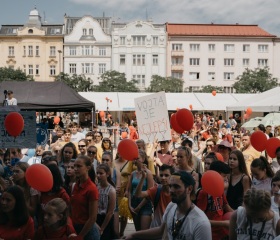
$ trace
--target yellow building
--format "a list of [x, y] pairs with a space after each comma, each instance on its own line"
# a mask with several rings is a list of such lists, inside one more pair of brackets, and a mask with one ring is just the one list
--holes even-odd
[[15, 69], [21, 69], [28, 75], [32, 75], [36, 81], [53, 81], [56, 74], [57, 75], [63, 71], [63, 38], [64, 40], [63, 31], [63, 24], [51, 24], [43, 23], [36, 8], [30, 12], [28, 22], [23, 25], [2, 25], [0, 32], [0, 51], [1, 55], [0, 60], [0, 67], [9, 67]]

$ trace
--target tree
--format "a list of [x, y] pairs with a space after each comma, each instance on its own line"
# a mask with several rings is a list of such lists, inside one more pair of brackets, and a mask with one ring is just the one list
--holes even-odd
[[29, 75], [26, 75], [26, 73], [19, 69], [15, 69], [4, 67], [0, 67], [0, 82], [5, 81], [13, 81], [11, 80], [20, 81], [34, 81], [34, 80], [33, 76]]
[[221, 87], [208, 85], [206, 86], [202, 86], [202, 88], [196, 92], [207, 93], [212, 93], [213, 89], [214, 90], [221, 93], [223, 92], [223, 88]]
[[237, 93], [258, 93], [266, 91], [275, 87], [279, 85], [277, 79], [272, 77], [272, 74], [269, 73], [269, 69], [270, 68], [267, 67], [263, 68], [257, 68], [253, 70], [246, 68], [242, 75], [238, 76], [237, 79], [238, 81], [233, 84], [233, 88], [235, 89]]
[[93, 86], [92, 82], [90, 78], [87, 78], [83, 75], [79, 75], [75, 74], [71, 75], [61, 72], [60, 74], [55, 77], [55, 81], [61, 81], [63, 82], [71, 88], [73, 89], [77, 92], [84, 92], [93, 91]]
[[138, 87], [136, 85], [137, 82], [135, 80], [127, 81], [127, 80], [124, 73], [121, 73], [114, 70], [110, 71], [108, 71], [104, 73], [100, 76], [101, 81], [98, 85], [94, 86], [94, 91], [101, 92], [138, 92], [140, 91]]
[[162, 77], [158, 75], [153, 75], [152, 78], [150, 85], [146, 90], [146, 91], [151, 92], [157, 92], [161, 91], [170, 92], [183, 92], [183, 80], [171, 77]]

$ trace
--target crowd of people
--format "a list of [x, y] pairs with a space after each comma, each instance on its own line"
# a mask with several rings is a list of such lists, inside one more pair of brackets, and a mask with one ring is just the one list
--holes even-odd
[[[111, 136], [105, 137], [97, 127], [87, 132], [83, 131], [77, 123], [71, 122], [65, 129], [57, 124], [51, 133], [48, 146], [39, 146], [35, 149], [0, 149], [0, 239], [103, 239], [199, 239], [203, 240], [234, 239], [276, 239], [280, 232], [279, 210], [280, 200], [280, 148], [276, 149], [276, 159], [271, 159], [265, 152], [259, 152], [251, 145], [250, 138], [251, 133], [240, 128], [232, 116], [226, 121], [215, 119], [207, 114], [196, 114], [194, 126], [190, 131], [179, 134], [172, 130], [171, 139], [146, 143], [138, 136], [136, 120], [131, 127], [121, 123], [118, 134], [120, 139], [128, 138], [136, 142], [139, 151], [136, 159], [129, 161], [123, 158], [113, 146]], [[27, 169], [34, 164], [44, 164], [50, 171], [53, 177], [53, 188], [47, 192], [40, 192], [29, 185], [26, 179]], [[203, 189], [201, 181], [206, 171], [216, 171], [224, 180], [224, 193], [220, 196], [212, 196]], [[259, 125], [255, 130], [263, 131], [268, 138], [275, 137], [280, 138], [280, 127]], [[132, 217], [136, 232], [124, 237], [129, 216]], [[120, 211], [125, 206], [127, 214]]]

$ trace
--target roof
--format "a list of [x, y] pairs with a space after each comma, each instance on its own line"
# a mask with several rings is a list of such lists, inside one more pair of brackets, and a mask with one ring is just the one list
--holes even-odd
[[178, 24], [166, 23], [167, 30], [168, 36], [222, 36], [245, 37], [277, 37], [269, 33], [264, 30], [257, 25], [241, 25], [237, 24], [233, 25], [227, 24], [229, 25], [223, 24]]
[[12, 90], [16, 99], [21, 110], [51, 111], [62, 111], [85, 112], [90, 111], [95, 108], [95, 104], [91, 101], [85, 99], [72, 89], [62, 82], [44, 82], [22, 81], [5, 81], [0, 83], [0, 89], [7, 90]]

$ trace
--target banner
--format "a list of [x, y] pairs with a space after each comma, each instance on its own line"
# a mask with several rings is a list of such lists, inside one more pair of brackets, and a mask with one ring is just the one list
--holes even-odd
[[15, 138], [9, 135], [5, 129], [4, 122], [5, 118], [9, 112], [0, 112], [0, 148], [36, 148], [37, 141], [36, 140], [36, 112], [19, 111], [19, 113], [23, 116], [24, 120], [24, 128], [22, 132], [19, 136]]
[[167, 140], [171, 140], [171, 135], [170, 126], [167, 107], [165, 92], [160, 92], [158, 93], [149, 95], [135, 99], [135, 107], [137, 120], [138, 130], [140, 138], [147, 142], [151, 143], [156, 140], [160, 141]]

